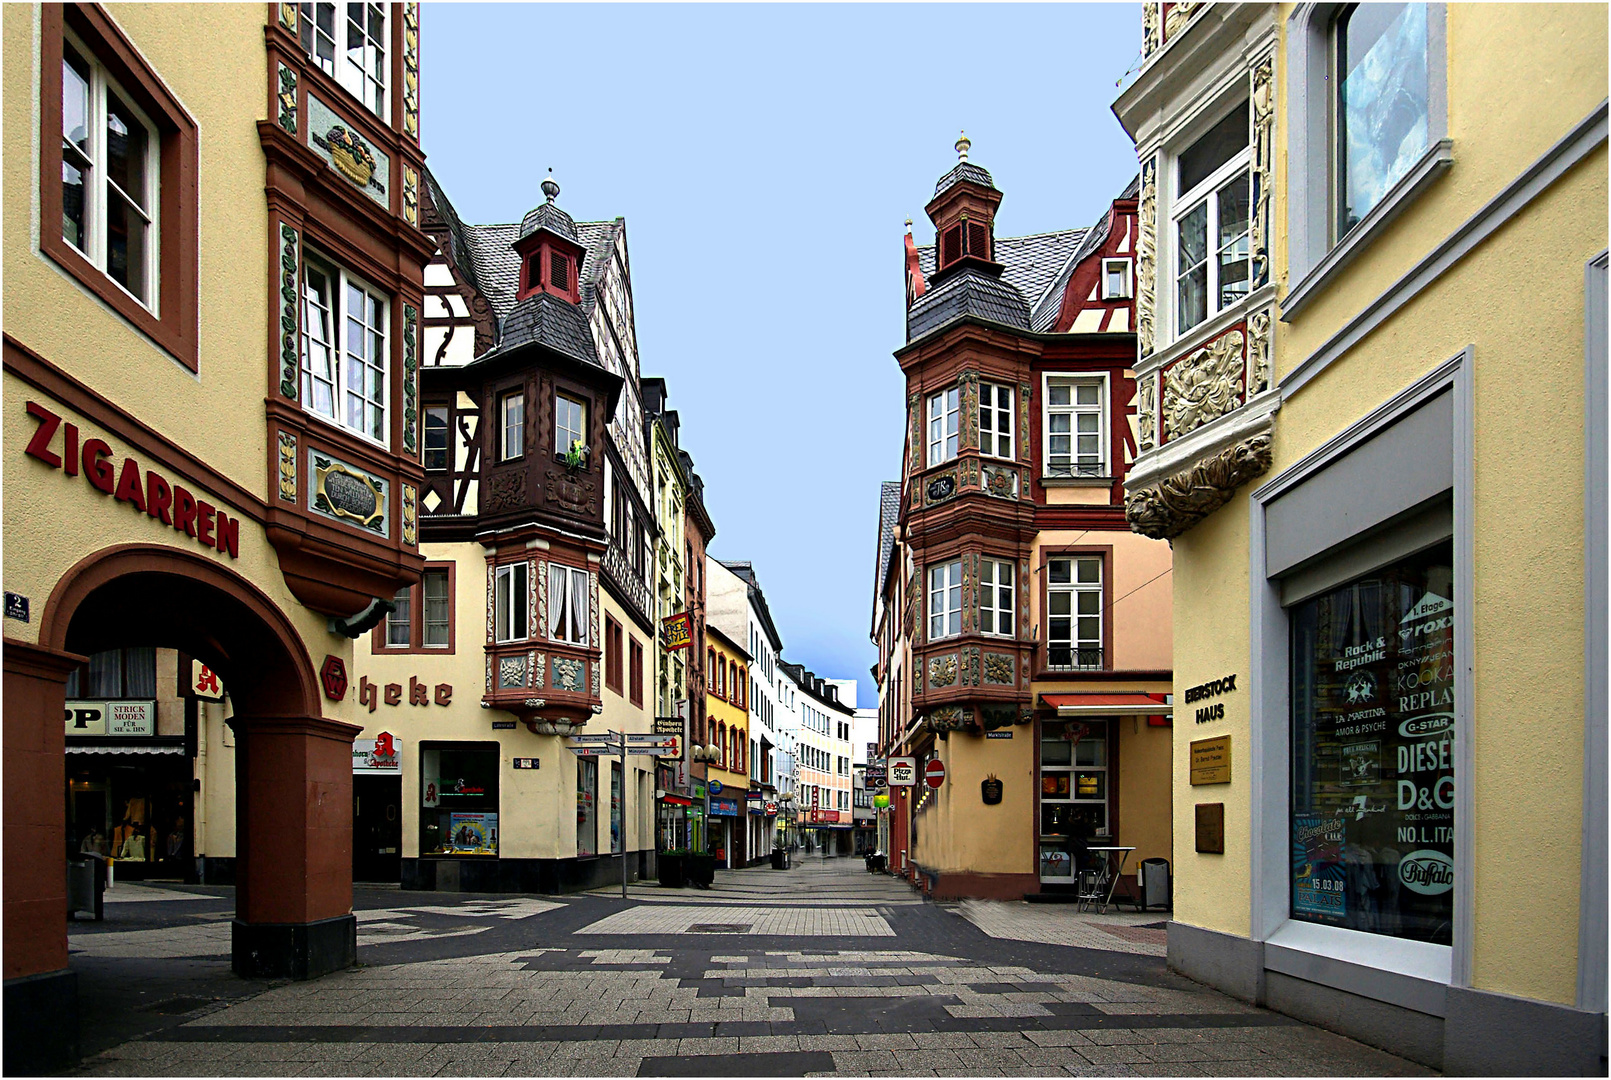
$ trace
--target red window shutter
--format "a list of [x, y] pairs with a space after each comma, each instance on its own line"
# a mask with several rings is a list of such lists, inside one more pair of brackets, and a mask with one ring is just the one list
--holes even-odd
[[979, 258], [990, 259], [989, 242], [989, 233], [986, 227], [980, 223], [973, 222], [968, 224], [968, 253]]
[[962, 228], [960, 224], [946, 231], [942, 238], [942, 251], [941, 263], [944, 267], [956, 261], [962, 256]]
[[570, 291], [569, 258], [554, 251], [551, 255], [551, 271], [550, 280], [552, 285], [558, 290]]

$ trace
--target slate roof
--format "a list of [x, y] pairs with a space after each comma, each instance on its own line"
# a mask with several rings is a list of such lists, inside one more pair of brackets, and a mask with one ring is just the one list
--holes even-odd
[[578, 240], [575, 221], [568, 214], [553, 204], [545, 202], [527, 213], [520, 226], [519, 238], [523, 238], [540, 229], [546, 229], [571, 240]]
[[475, 271], [474, 278], [478, 288], [489, 304], [501, 324], [515, 305], [518, 287], [520, 261], [512, 246], [518, 234], [518, 226], [511, 224], [498, 225], [465, 226], [467, 244]]
[[969, 161], [961, 161], [952, 170], [940, 178], [936, 185], [935, 192], [936, 197], [962, 181], [970, 181], [994, 190], [992, 176], [983, 168]]
[[479, 290], [479, 284], [468, 244], [466, 227], [427, 166], [424, 175], [428, 196], [438, 215], [448, 227], [448, 250], [445, 254], [459, 272], [460, 276]]
[[498, 344], [474, 362], [479, 363], [531, 344], [540, 344], [586, 364], [600, 367], [587, 317], [579, 307], [546, 292], [536, 292], [513, 306], [507, 317], [501, 320]]
[[907, 341], [918, 338], [958, 318], [972, 316], [1028, 330], [1030, 326], [1030, 308], [1023, 296], [1012, 284], [973, 267], [967, 267], [949, 277], [937, 287], [929, 289], [907, 312]]
[[[899, 481], [887, 481], [880, 484], [880, 504], [878, 550], [878, 560], [876, 569], [874, 607], [882, 592], [888, 573], [890, 561], [894, 546], [893, 528], [898, 520], [900, 507], [901, 485]], [[873, 629], [876, 634], [876, 625]]]

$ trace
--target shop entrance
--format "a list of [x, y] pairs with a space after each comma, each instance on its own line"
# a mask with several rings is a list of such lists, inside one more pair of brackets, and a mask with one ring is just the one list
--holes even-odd
[[399, 883], [401, 879], [401, 845], [402, 827], [401, 798], [402, 782], [399, 776], [353, 775], [353, 880], [370, 883]]
[[[351, 965], [356, 958], [347, 818], [319, 814], [319, 806], [350, 799], [352, 741], [359, 728], [322, 717], [321, 694], [308, 649], [294, 625], [258, 587], [208, 557], [162, 545], [125, 545], [97, 551], [66, 572], [39, 611], [39, 643], [7, 642], [4, 694], [6, 852], [4, 911], [5, 974], [8, 979], [66, 971], [66, 868], [69, 816], [123, 811], [114, 826], [143, 837], [149, 856], [157, 822], [138, 791], [120, 795], [117, 778], [85, 776], [83, 791], [64, 801], [68, 768], [63, 718], [68, 678], [92, 656], [117, 650], [167, 648], [195, 657], [220, 675], [235, 705], [237, 816], [236, 916], [232, 929], [233, 967], [251, 977], [311, 978]], [[27, 830], [29, 843], [11, 843], [15, 830]]]

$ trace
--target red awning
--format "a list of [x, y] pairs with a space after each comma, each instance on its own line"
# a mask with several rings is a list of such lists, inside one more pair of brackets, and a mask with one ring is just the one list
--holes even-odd
[[1040, 694], [1042, 706], [1057, 709], [1059, 715], [1115, 714], [1120, 715], [1155, 715], [1172, 713], [1172, 705], [1164, 704], [1165, 694], [1131, 693], [1066, 693], [1066, 694]]
[[662, 801], [669, 804], [681, 806], [693, 806], [693, 799], [671, 794], [667, 794], [663, 796]]

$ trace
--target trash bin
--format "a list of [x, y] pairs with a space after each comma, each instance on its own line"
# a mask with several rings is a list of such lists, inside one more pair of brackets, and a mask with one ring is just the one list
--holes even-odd
[[83, 918], [98, 921], [103, 919], [103, 902], [106, 879], [105, 863], [95, 857], [79, 860], [70, 860], [68, 864], [68, 914], [71, 919]]
[[787, 868], [787, 854], [782, 848], [776, 848], [771, 853], [771, 868], [775, 870], [782, 870]]
[[1149, 910], [1157, 906], [1166, 910], [1171, 910], [1171, 883], [1169, 862], [1165, 859], [1159, 858], [1152, 858], [1141, 861], [1141, 910]]

